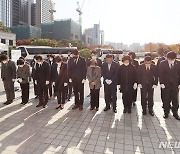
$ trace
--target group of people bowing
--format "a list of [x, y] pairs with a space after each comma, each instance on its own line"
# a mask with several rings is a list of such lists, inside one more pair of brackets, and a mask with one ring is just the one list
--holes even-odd
[[[154, 116], [153, 106], [154, 104], [154, 90], [157, 86], [159, 81], [161, 89], [161, 96], [164, 112], [164, 118], [167, 119], [171, 110], [175, 119], [180, 120], [178, 113], [179, 104], [180, 74], [180, 62], [176, 60], [176, 52], [170, 51], [158, 59], [157, 66], [154, 62], [149, 54], [145, 56], [144, 60], [139, 63], [136, 59], [135, 61], [136, 56], [134, 52], [130, 52], [126, 55], [123, 56], [121, 65], [117, 62], [114, 61], [114, 56], [110, 54], [107, 54], [104, 63], [98, 57], [96, 51], [92, 51], [90, 59], [86, 59], [80, 56], [78, 50], [74, 50], [66, 57], [49, 55], [48, 60], [44, 60], [41, 55], [34, 56], [34, 57], [29, 66], [23, 57], [20, 57], [17, 63], [18, 68], [16, 70], [16, 64], [5, 55], [1, 55], [1, 60], [2, 64], [1, 71], [1, 76], [4, 86], [7, 98], [7, 101], [3, 104], [7, 105], [12, 103], [15, 97], [14, 88], [14, 82], [16, 81], [20, 83], [22, 94], [22, 104], [25, 105], [29, 100], [29, 84], [32, 78], [34, 85], [34, 91], [36, 98], [39, 98], [39, 104], [35, 107], [46, 107], [49, 99], [57, 96], [58, 105], [55, 109], [63, 109], [66, 101], [70, 99], [73, 92], [75, 96], [73, 110], [78, 109], [83, 111], [84, 95], [84, 84], [88, 79], [90, 91], [90, 110], [99, 110], [99, 99], [100, 89], [102, 86], [101, 78], [103, 77], [104, 95], [106, 105], [103, 111], [107, 111], [112, 107], [113, 111], [117, 114], [117, 86], [122, 94], [122, 100], [124, 107], [123, 113], [131, 113], [131, 108], [135, 104], [137, 96], [137, 90], [139, 87], [141, 94], [141, 103], [143, 116], [149, 112], [150, 116]], [[30, 71], [30, 67], [32, 67], [32, 72]]]

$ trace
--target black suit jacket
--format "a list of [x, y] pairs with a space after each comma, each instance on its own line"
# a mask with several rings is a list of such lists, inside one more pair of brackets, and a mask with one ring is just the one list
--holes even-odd
[[109, 71], [108, 64], [106, 61], [104, 64], [103, 62], [102, 69], [102, 75], [104, 79], [104, 84], [106, 84], [105, 80], [107, 79], [112, 81], [112, 84], [117, 85], [118, 83], [118, 76], [119, 64], [114, 62], [112, 62], [110, 70]]
[[157, 66], [159, 70], [160, 64], [161, 62], [165, 60], [165, 57], [161, 57], [158, 59]]
[[147, 72], [145, 64], [141, 64], [138, 69], [138, 84], [140, 84], [143, 86], [141, 87], [146, 87], [147, 83], [147, 80], [150, 86], [156, 85], [158, 84], [158, 80], [157, 67], [153, 64], [151, 64], [150, 69], [150, 71], [148, 75], [147, 76]]
[[[102, 67], [102, 61], [98, 58], [96, 58], [97, 63], [97, 67], [98, 65], [101, 69]], [[91, 63], [91, 61], [90, 63], [91, 59], [87, 59], [87, 67], [89, 67]]]
[[121, 65], [119, 68], [119, 83], [121, 87], [120, 88], [122, 93], [129, 91], [133, 91], [132, 92], [134, 91], [133, 87], [134, 83], [137, 83], [137, 75], [135, 65], [134, 67], [131, 63], [129, 66]]
[[[144, 60], [140, 62], [140, 66], [142, 64], [144, 64]], [[154, 61], [150, 61], [153, 62], [151, 63], [155, 65], [155, 62]]]
[[85, 59], [79, 56], [78, 61], [76, 64], [76, 59], [74, 58], [72, 58], [68, 64], [69, 68], [68, 67], [69, 74], [69, 78], [71, 78], [73, 80], [81, 82], [83, 79], [86, 79], [86, 75], [87, 71], [86, 63]]
[[51, 73], [50, 78], [50, 82], [52, 82], [52, 75], [53, 77], [52, 69], [54, 62], [49, 60], [47, 62], [49, 63], [50, 67], [50, 75]]
[[178, 88], [178, 85], [180, 85], [180, 62], [176, 60], [174, 63], [174, 65], [173, 69], [170, 69], [169, 65], [167, 60], [163, 61], [160, 64], [160, 72], [159, 74], [160, 84], [164, 84], [166, 88], [167, 87], [173, 86], [174, 88]]
[[137, 70], [139, 66], [139, 62], [138, 61], [133, 59], [131, 63], [131, 64], [135, 66], [135, 67]]
[[55, 93], [57, 94], [58, 91], [63, 87], [64, 87], [64, 83], [68, 83], [68, 71], [67, 64], [63, 63], [62, 63], [60, 67], [60, 70], [59, 75], [57, 70], [58, 64], [56, 63], [53, 64], [52, 72], [53, 76], [52, 77], [52, 81], [55, 82]]
[[42, 66], [37, 65], [36, 67], [35, 76], [34, 74], [35, 81], [36, 79], [38, 83], [44, 84], [47, 82], [45, 81], [50, 81], [50, 74], [51, 76], [50, 71], [50, 67], [48, 62], [44, 61], [42, 64]]
[[1, 77], [4, 82], [4, 80], [8, 80], [12, 81], [12, 79], [16, 79], [16, 66], [14, 62], [10, 60], [6, 63], [7, 64], [2, 63], [1, 70]]

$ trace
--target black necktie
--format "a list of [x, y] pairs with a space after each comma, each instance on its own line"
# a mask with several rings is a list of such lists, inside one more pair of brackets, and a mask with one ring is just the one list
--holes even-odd
[[174, 65], [172, 63], [171, 65], [171, 69], [173, 69]]

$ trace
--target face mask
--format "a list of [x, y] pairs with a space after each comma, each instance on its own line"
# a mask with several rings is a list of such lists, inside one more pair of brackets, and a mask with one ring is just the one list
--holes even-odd
[[21, 68], [25, 65], [19, 65], [20, 69]]
[[130, 64], [128, 63], [124, 63], [125, 66], [128, 66]]
[[146, 67], [150, 67], [151, 64], [145, 64]]
[[174, 64], [175, 60], [168, 60], [168, 63], [173, 64]]
[[53, 60], [53, 58], [48, 59], [52, 62]]
[[92, 59], [95, 60], [96, 60], [97, 57], [96, 56], [92, 56]]
[[2, 61], [2, 63], [6, 64], [8, 62], [6, 61]]

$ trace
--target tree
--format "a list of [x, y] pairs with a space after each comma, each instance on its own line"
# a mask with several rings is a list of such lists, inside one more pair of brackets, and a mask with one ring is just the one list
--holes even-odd
[[84, 57], [85, 58], [90, 58], [91, 54], [91, 50], [90, 50], [86, 48], [81, 50], [80, 51], [80, 56]]
[[0, 31], [5, 32], [11, 33], [9, 32], [11, 32], [9, 28], [8, 30], [7, 26], [6, 28], [2, 22], [0, 22]]
[[27, 39], [28, 40], [20, 40], [16, 41], [16, 45], [18, 46], [23, 45], [31, 45], [31, 40]]
[[58, 42], [56, 40], [44, 39], [32, 39], [31, 44], [31, 45], [40, 46], [45, 46], [58, 47]]

